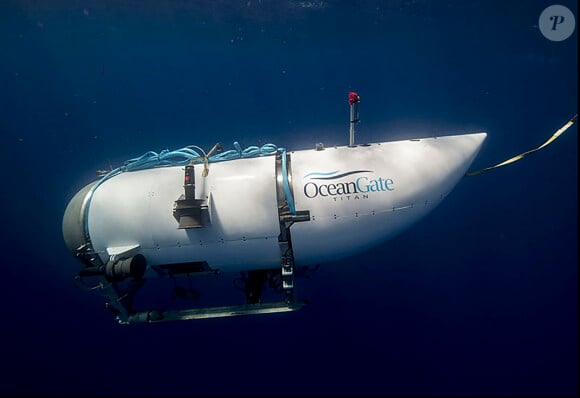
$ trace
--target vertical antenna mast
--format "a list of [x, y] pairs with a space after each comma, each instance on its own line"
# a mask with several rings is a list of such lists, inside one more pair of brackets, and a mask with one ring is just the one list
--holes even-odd
[[354, 147], [354, 125], [360, 121], [359, 116], [359, 111], [358, 109], [360, 101], [360, 96], [355, 92], [349, 92], [349, 96], [348, 100], [350, 107], [350, 132], [349, 147]]

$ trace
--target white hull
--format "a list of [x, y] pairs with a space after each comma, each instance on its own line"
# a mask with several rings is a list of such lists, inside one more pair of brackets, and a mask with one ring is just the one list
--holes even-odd
[[[86, 220], [93, 247], [103, 262], [120, 248], [137, 246], [149, 265], [204, 261], [213, 269], [223, 271], [274, 268], [281, 264], [278, 237], [280, 233], [277, 204], [275, 161], [274, 155], [254, 158], [211, 163], [208, 177], [201, 177], [202, 167], [195, 166], [196, 197], [204, 199], [208, 209], [209, 221], [202, 228], [178, 229], [178, 223], [172, 214], [173, 203], [183, 191], [183, 167], [167, 167], [122, 173], [102, 183], [94, 192]], [[297, 266], [334, 260], [360, 252], [401, 232], [433, 209], [452, 190], [471, 164], [486, 137], [484, 133], [379, 143], [366, 146], [329, 148], [322, 150], [303, 150], [291, 152], [291, 184], [296, 210], [309, 211], [310, 221], [296, 223], [290, 227], [295, 262]]]

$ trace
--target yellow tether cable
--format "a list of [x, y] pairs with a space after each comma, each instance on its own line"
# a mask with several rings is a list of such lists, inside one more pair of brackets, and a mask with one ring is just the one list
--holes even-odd
[[465, 174], [465, 176], [474, 176], [496, 168], [501, 167], [519, 160], [526, 156], [543, 148], [550, 144], [562, 134], [577, 121], [578, 114], [576, 114], [565, 124], [559, 129], [545, 142], [540, 146], [536, 148], [520, 154], [513, 157], [495, 165], [471, 172]]

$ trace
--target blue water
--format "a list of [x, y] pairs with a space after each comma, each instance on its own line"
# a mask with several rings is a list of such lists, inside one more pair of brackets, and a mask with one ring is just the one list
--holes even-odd
[[[61, 232], [62, 214], [75, 192], [95, 177], [94, 170], [114, 167], [149, 150], [176, 149], [193, 143], [209, 150], [218, 140], [229, 149], [236, 139], [243, 147], [271, 142], [289, 149], [312, 148], [317, 141], [327, 146], [348, 144], [348, 92], [355, 89], [361, 96], [361, 122], [357, 127], [358, 143], [483, 131], [489, 136], [471, 169], [487, 166], [540, 144], [578, 111], [577, 32], [563, 42], [548, 41], [538, 30], [538, 17], [551, 1], [308, 1], [60, 1], [1, 1], [0, 5], [0, 111], [3, 241], [1, 296], [0, 395], [154, 395], [239, 394], [572, 395], [578, 393], [578, 141], [577, 124], [547, 148], [516, 163], [476, 177], [464, 178], [438, 208], [403, 234], [363, 254], [321, 267], [300, 291], [313, 304], [295, 313], [121, 327], [103, 307], [104, 298], [81, 291], [72, 280], [81, 265], [66, 251]], [[574, 14], [578, 23], [577, 1], [561, 0]]]

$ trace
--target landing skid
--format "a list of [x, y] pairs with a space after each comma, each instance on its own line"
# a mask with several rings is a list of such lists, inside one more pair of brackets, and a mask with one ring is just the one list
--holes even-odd
[[178, 310], [144, 311], [131, 314], [126, 321], [120, 321], [120, 323], [125, 324], [141, 323], [145, 322], [150, 323], [169, 321], [188, 320], [236, 316], [247, 315], [276, 313], [294, 311], [303, 307], [307, 303], [303, 302], [294, 302], [290, 303], [284, 302], [271, 302], [273, 303], [253, 304], [230, 306], [213, 307], [190, 309]]
[[[112, 313], [120, 324], [155, 323], [168, 321], [189, 320], [261, 314], [268, 314], [295, 311], [300, 309], [308, 302], [295, 300], [294, 272], [285, 261], [280, 269], [259, 270], [243, 272], [241, 277], [236, 279], [244, 286], [235, 286], [245, 293], [245, 304], [204, 306], [187, 308], [164, 308], [163, 303], [161, 308], [151, 309], [150, 305], [138, 309], [134, 307], [135, 296], [145, 283], [145, 278], [130, 278], [125, 281], [114, 282], [101, 275], [102, 281], [89, 290], [101, 290], [107, 298], [106, 308]], [[284, 295], [283, 299], [274, 300], [270, 296], [268, 301], [263, 301], [263, 293], [267, 290], [271, 290], [274, 295], [278, 294]], [[77, 279], [82, 281], [81, 274]], [[290, 281], [287, 276], [293, 277]], [[204, 274], [200, 270], [198, 274]], [[186, 270], [191, 271], [191, 267]]]

